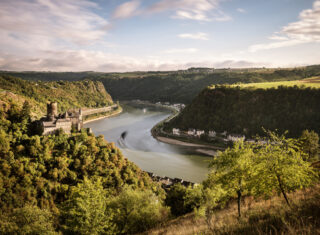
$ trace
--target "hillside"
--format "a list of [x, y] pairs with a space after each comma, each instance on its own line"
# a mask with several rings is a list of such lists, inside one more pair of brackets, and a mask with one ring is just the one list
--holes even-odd
[[8, 103], [11, 99], [21, 105], [26, 100], [31, 104], [33, 115], [38, 117], [42, 115], [46, 112], [46, 103], [49, 101], [57, 101], [58, 103], [59, 111], [62, 112], [73, 107], [102, 107], [113, 103], [111, 96], [106, 91], [102, 83], [97, 81], [91, 81], [89, 80], [73, 82], [65, 81], [45, 82], [39, 81], [28, 81], [18, 78], [6, 75], [0, 76], [0, 99], [2, 103]]
[[226, 131], [233, 134], [244, 134], [249, 137], [259, 134], [264, 134], [262, 127], [269, 130], [277, 130], [282, 133], [288, 129], [290, 136], [296, 137], [300, 136], [302, 131], [306, 129], [313, 130], [319, 133], [320, 129], [320, 89], [312, 88], [284, 87], [261, 89], [254, 88], [222, 86], [216, 86], [204, 89], [193, 101], [190, 105], [185, 108], [179, 116], [170, 121], [165, 127], [168, 131], [172, 128], [179, 128], [185, 130], [192, 128], [206, 130], [214, 130], [218, 132], [222, 132]]
[[5, 75], [10, 75], [19, 77], [29, 80], [56, 81], [63, 80], [72, 81], [88, 79], [92, 80], [101, 81], [112, 97], [117, 100], [130, 100], [137, 99], [155, 102], [189, 103], [206, 87], [215, 84], [234, 84], [241, 83], [245, 84], [252, 83], [292, 81], [300, 80], [314, 76], [320, 76], [320, 65], [313, 65], [315, 66], [281, 69], [256, 68], [248, 69], [219, 69], [191, 68], [187, 70], [156, 72], [139, 72], [117, 73], [82, 72], [74, 73], [38, 72], [10, 72], [2, 71], [0, 74]]
[[270, 82], [255, 83], [243, 84], [238, 84], [234, 86], [239, 86], [243, 88], [245, 87], [250, 88], [256, 89], [263, 88], [261, 89], [272, 88], [276, 88], [279, 86], [286, 86], [288, 87], [299, 86], [315, 88], [320, 88], [320, 77], [318, 76], [314, 77], [313, 77], [300, 80], [290, 81]]
[[[73, 133], [69, 135], [59, 132], [54, 135], [42, 136], [28, 134], [32, 126], [30, 122], [30, 106], [26, 105], [20, 108], [11, 102], [9, 110], [5, 110], [0, 106], [0, 234], [122, 234], [135, 233], [151, 227], [165, 217], [166, 209], [162, 207], [162, 200], [164, 193], [159, 184], [153, 182], [151, 178], [137, 166], [124, 157], [119, 149], [112, 143], [105, 141], [103, 136], [95, 136], [84, 129], [79, 133]], [[129, 216], [128, 211], [133, 214]]]
[[157, 228], [150, 230], [144, 233], [146, 235], [185, 235], [198, 234], [237, 235], [248, 234], [252, 235], [261, 234], [303, 234], [308, 235], [319, 234], [320, 200], [320, 188], [317, 184], [315, 187], [298, 191], [290, 194], [289, 197], [294, 202], [291, 208], [283, 203], [283, 199], [277, 196], [263, 200], [263, 199], [258, 200], [251, 197], [247, 197], [243, 200], [244, 208], [244, 214], [240, 221], [237, 215], [237, 206], [235, 201], [230, 202], [225, 208], [216, 210], [214, 214], [209, 218], [197, 217], [192, 213], [179, 217], [162, 225]]
[[126, 76], [126, 74], [103, 75], [98, 78], [105, 86], [113, 97], [120, 100], [130, 100], [134, 99], [147, 100], [154, 102], [162, 101], [160, 102], [183, 103], [188, 104], [206, 87], [213, 84], [226, 84], [249, 83], [255, 83], [277, 81], [290, 81], [299, 80], [313, 76], [320, 75], [320, 66], [312, 66], [308, 67], [291, 69], [218, 69], [211, 72], [204, 72], [196, 70], [191, 70], [154, 74], [141, 74]]

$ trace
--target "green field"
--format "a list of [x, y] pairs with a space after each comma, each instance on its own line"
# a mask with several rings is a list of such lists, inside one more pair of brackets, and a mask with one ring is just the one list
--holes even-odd
[[[276, 88], [280, 86], [302, 86], [316, 88], [320, 88], [320, 78], [318, 75], [317, 77], [313, 77], [301, 80], [295, 81], [285, 81], [273, 82], [255, 83], [244, 84], [240, 84], [240, 87], [244, 87], [246, 88], [250, 87], [266, 89], [269, 88]], [[239, 86], [239, 84], [238, 84], [234, 86]]]

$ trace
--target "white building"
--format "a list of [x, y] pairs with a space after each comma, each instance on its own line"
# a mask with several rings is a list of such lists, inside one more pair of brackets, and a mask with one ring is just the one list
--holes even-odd
[[178, 135], [179, 137], [180, 133], [180, 130], [176, 128], [173, 128], [172, 133], [173, 131], [173, 135]]
[[213, 138], [216, 137], [216, 132], [214, 131], [209, 131], [208, 134], [208, 136]]
[[189, 129], [187, 133], [189, 136], [194, 136], [196, 134], [196, 130], [194, 129]]
[[239, 141], [244, 141], [245, 140], [245, 136], [236, 136], [228, 135], [227, 138], [228, 141], [236, 142]]
[[197, 130], [196, 132], [196, 136], [198, 137], [202, 137], [200, 136], [205, 134], [205, 131], [203, 130]]

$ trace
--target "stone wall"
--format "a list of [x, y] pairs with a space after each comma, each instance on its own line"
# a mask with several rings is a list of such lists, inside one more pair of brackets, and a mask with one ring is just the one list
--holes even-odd
[[117, 105], [114, 105], [110, 106], [101, 108], [93, 109], [83, 110], [82, 113], [83, 116], [86, 116], [94, 114], [108, 112], [113, 110], [117, 108], [119, 106]]

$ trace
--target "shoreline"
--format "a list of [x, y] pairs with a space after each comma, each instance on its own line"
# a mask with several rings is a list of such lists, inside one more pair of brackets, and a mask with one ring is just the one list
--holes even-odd
[[153, 136], [155, 139], [161, 142], [173, 145], [190, 148], [195, 148], [194, 151], [201, 154], [208, 156], [214, 157], [219, 150], [224, 150], [223, 148], [207, 145], [191, 143], [192, 142], [186, 142], [179, 140], [171, 138], [159, 136]]
[[83, 122], [84, 125], [88, 123], [89, 123], [100, 120], [106, 118], [107, 118], [118, 115], [118, 114], [122, 113], [123, 110], [120, 106], [119, 110], [116, 111], [116, 112], [106, 115], [105, 115], [95, 118], [84, 121]]
[[[158, 131], [160, 126], [164, 123], [179, 115], [180, 111], [179, 113], [176, 109], [175, 111], [171, 109], [172, 113], [172, 115], [161, 121], [154, 126], [152, 127], [151, 132], [152, 137], [161, 142], [173, 145], [175, 145], [188, 148], [193, 148], [193, 151], [197, 153], [202, 155], [214, 157], [216, 155], [217, 151], [223, 151], [226, 149], [224, 148], [211, 145], [201, 144], [190, 142], [183, 141], [170, 137], [166, 137], [159, 135]], [[160, 105], [165, 108], [169, 108], [168, 107]]]

